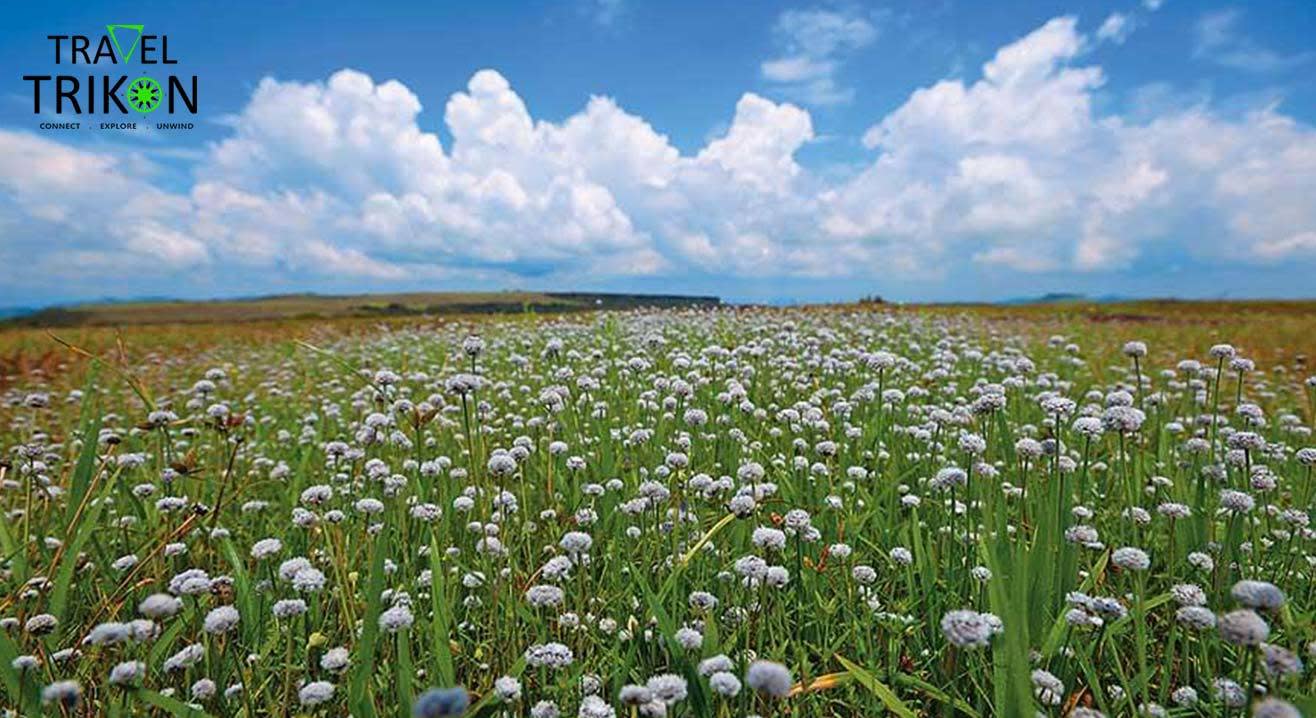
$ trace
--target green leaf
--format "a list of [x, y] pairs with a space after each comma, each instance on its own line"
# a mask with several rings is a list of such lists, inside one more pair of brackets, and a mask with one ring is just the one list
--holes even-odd
[[999, 637], [991, 653], [993, 668], [994, 706], [998, 715], [1014, 717], [1031, 717], [1033, 713], [1033, 701], [1028, 654], [1029, 639], [1027, 558], [1019, 554], [1027, 549], [1022, 546], [1012, 548], [1003, 537], [994, 544], [988, 544], [985, 535], [981, 540], [981, 549], [988, 562], [988, 567], [996, 578], [989, 583], [989, 600], [992, 611], [1004, 622], [1003, 635]]
[[[71, 588], [78, 561], [77, 557], [86, 543], [96, 531], [100, 515], [106, 503], [105, 499], [109, 492], [108, 488], [94, 498], [75, 526], [70, 526], [65, 549], [62, 553], [51, 600], [51, 613], [62, 620], [67, 618], [64, 612], [67, 605], [69, 592]], [[118, 471], [106, 483], [106, 487], [111, 487]]]
[[396, 634], [398, 654], [398, 660], [396, 668], [396, 685], [400, 718], [408, 718], [413, 700], [413, 694], [412, 683], [415, 677], [412, 660], [409, 636], [405, 630]]
[[920, 691], [936, 701], [949, 705], [964, 714], [973, 718], [979, 718], [979, 714], [972, 706], [962, 699], [954, 698], [927, 682], [913, 675], [903, 673], [899, 673], [894, 675], [894, 682], [900, 685]]
[[888, 710], [903, 718], [916, 718], [916, 714], [897, 696], [893, 690], [870, 672], [843, 656], [837, 655], [836, 659], [859, 683], [863, 685], [879, 699]]
[[[1061, 645], [1066, 627], [1065, 612], [1061, 611], [1059, 615], [1055, 618], [1044, 643], [1041, 652], [1044, 657], [1052, 657]], [[1109, 558], [1109, 552], [1104, 552], [1079, 588], [1080, 592], [1087, 593], [1091, 591], [1095, 583], [1104, 572]]]
[[[19, 674], [10, 668], [12, 661], [20, 655], [20, 650], [6, 632], [0, 631], [0, 663], [3, 667], [0, 671], [0, 679], [4, 679], [5, 697], [20, 696], [20, 685]], [[21, 701], [29, 715], [41, 716], [39, 699], [37, 693], [37, 681], [30, 680], [22, 681], [22, 690]]]
[[238, 553], [231, 539], [224, 539], [222, 549], [232, 569], [236, 597], [243, 620], [242, 622], [244, 637], [249, 644], [255, 644], [261, 623], [257, 618], [258, 611], [255, 594], [245, 564]]
[[149, 655], [149, 665], [157, 665], [174, 643], [178, 636], [187, 626], [186, 621], [174, 621], [153, 643]]
[[91, 397], [83, 406], [80, 420], [81, 430], [81, 448], [70, 481], [65, 512], [65, 524], [71, 525], [75, 514], [88, 490], [96, 468], [97, 450], [101, 425], [101, 417], [95, 397], [99, 395], [95, 390], [96, 366], [93, 362], [84, 389], [84, 396]]
[[137, 691], [137, 696], [147, 703], [160, 709], [173, 716], [184, 716], [192, 718], [212, 718], [208, 713], [194, 708], [174, 698], [149, 690], [142, 689]]
[[384, 531], [376, 537], [370, 551], [373, 557], [366, 595], [367, 609], [363, 621], [359, 661], [354, 665], [349, 686], [349, 703], [354, 709], [354, 714], [358, 716], [375, 716], [373, 702], [366, 700], [367, 684], [375, 669], [375, 660], [379, 630], [379, 617], [382, 612], [382, 593], [384, 589], [385, 572], [384, 568], [386, 556]]
[[432, 625], [435, 657], [438, 667], [438, 674], [445, 686], [457, 685], [450, 642], [450, 630], [448, 608], [446, 604], [446, 578], [441, 561], [442, 554], [439, 548], [437, 533], [432, 533], [430, 548], [431, 592], [433, 621]]
[[[494, 701], [498, 700], [497, 692], [490, 691], [467, 710], [466, 715], [473, 716], [480, 715], [482, 711], [493, 705]], [[517, 679], [523, 673], [526, 666], [526, 661], [523, 655], [508, 670], [506, 674]]]

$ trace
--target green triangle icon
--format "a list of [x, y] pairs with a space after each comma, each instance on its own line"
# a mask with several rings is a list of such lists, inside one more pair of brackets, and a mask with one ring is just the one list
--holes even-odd
[[[140, 41], [144, 25], [140, 24], [110, 24], [106, 26], [108, 33], [116, 51], [116, 55], [122, 63], [127, 63], [131, 58]], [[129, 30], [136, 33], [125, 55], [116, 33], [117, 30]]]

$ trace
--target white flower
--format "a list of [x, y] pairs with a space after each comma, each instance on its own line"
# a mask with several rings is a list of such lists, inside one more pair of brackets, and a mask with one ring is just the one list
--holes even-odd
[[336, 673], [345, 670], [350, 664], [350, 655], [348, 650], [343, 647], [334, 647], [325, 652], [320, 661], [321, 667], [327, 671]]
[[238, 610], [232, 606], [226, 605], [211, 610], [205, 617], [203, 626], [205, 631], [212, 634], [221, 634], [226, 633], [232, 629], [239, 623], [240, 617]]
[[789, 693], [793, 682], [789, 670], [783, 664], [763, 660], [759, 660], [752, 663], [746, 672], [745, 683], [752, 689], [760, 693], [773, 698], [785, 698]]
[[941, 629], [948, 640], [957, 647], [966, 648], [978, 648], [987, 646], [992, 636], [996, 632], [987, 615], [970, 610], [965, 609], [946, 612], [941, 621]]
[[115, 665], [111, 672], [109, 679], [110, 684], [118, 686], [129, 686], [139, 684], [145, 673], [145, 664], [140, 661], [127, 661]]
[[282, 550], [282, 542], [276, 538], [266, 538], [258, 541], [252, 545], [250, 553], [253, 558], [260, 560], [274, 556]]
[[307, 684], [300, 689], [298, 695], [300, 704], [305, 707], [313, 707], [326, 702], [331, 699], [335, 690], [334, 684], [324, 681], [316, 681]]
[[378, 619], [380, 628], [391, 633], [407, 630], [411, 627], [414, 621], [414, 617], [409, 607], [404, 604], [397, 604], [382, 612]]

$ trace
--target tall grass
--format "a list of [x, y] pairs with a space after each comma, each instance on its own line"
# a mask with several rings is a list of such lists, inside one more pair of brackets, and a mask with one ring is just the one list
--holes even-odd
[[1246, 715], [1267, 698], [1311, 711], [1313, 630], [1313, 385], [1299, 363], [1251, 365], [1208, 326], [1142, 332], [1148, 354], [1113, 335], [1047, 337], [1054, 327], [959, 313], [717, 310], [394, 326], [300, 342], [223, 345], [140, 362], [128, 351], [83, 353], [96, 368], [79, 391], [34, 374], [4, 394], [0, 599], [0, 704], [31, 715], [442, 715], [461, 707], [466, 715], [1002, 715]]

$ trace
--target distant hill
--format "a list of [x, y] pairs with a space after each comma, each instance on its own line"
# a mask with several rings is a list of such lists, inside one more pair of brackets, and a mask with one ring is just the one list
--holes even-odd
[[159, 299], [95, 303], [46, 308], [19, 314], [3, 321], [3, 325], [30, 327], [110, 326], [157, 324], [232, 322], [308, 318], [376, 317], [537, 312], [550, 313], [659, 307], [665, 308], [718, 306], [722, 300], [713, 296], [571, 292], [507, 292], [453, 292], [347, 295], [294, 294], [223, 300], [193, 301]]
[[1057, 292], [1044, 294], [1036, 297], [1021, 297], [1006, 299], [996, 303], [1007, 305], [1056, 304], [1083, 303], [1093, 303], [1102, 304], [1124, 302], [1131, 301], [1126, 297], [1115, 295], [1108, 295], [1093, 297], [1078, 293], [1071, 293]]
[[41, 310], [36, 307], [16, 306], [10, 307], [0, 307], [0, 320], [28, 315]]

